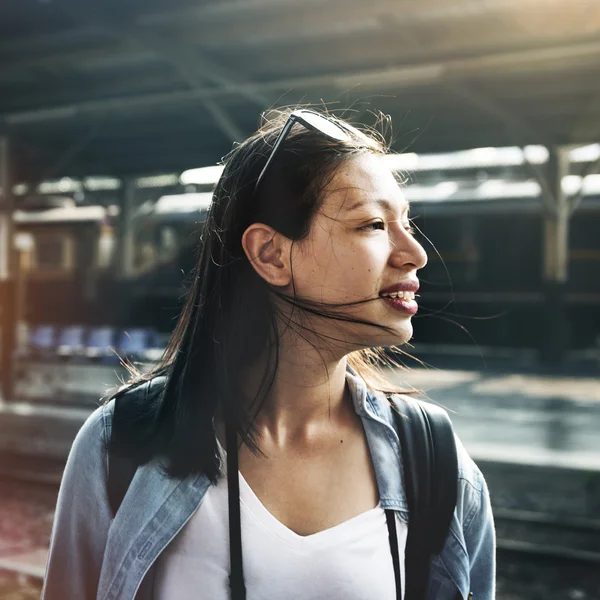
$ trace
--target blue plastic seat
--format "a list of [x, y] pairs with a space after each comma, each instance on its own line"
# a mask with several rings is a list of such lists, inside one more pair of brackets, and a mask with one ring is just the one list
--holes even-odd
[[115, 327], [107, 326], [94, 327], [89, 329], [84, 351], [85, 356], [91, 359], [96, 359], [106, 361], [118, 361], [118, 358], [115, 354]]
[[157, 334], [155, 330], [151, 328], [132, 328], [123, 331], [120, 333], [117, 347], [117, 351], [121, 357], [125, 357], [137, 360], [144, 359], [147, 351], [155, 346]]
[[54, 325], [44, 324], [33, 327], [28, 336], [26, 354], [31, 357], [47, 359], [56, 356], [56, 339], [57, 329]]
[[79, 325], [63, 327], [58, 333], [57, 352], [60, 357], [73, 358], [83, 355], [86, 342], [86, 327]]

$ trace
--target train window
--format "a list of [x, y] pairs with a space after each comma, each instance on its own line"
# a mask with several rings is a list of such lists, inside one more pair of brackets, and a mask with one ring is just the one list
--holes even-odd
[[425, 228], [432, 245], [423, 239], [423, 243], [429, 256], [425, 278], [436, 286], [442, 286], [448, 289], [455, 284], [474, 284], [480, 275], [481, 265], [481, 254], [477, 239], [477, 227], [471, 218], [462, 216], [437, 218], [429, 216]]
[[55, 274], [68, 273], [72, 271], [74, 267], [74, 241], [73, 236], [65, 232], [40, 233], [33, 233], [34, 246], [33, 247], [32, 273], [37, 274]]
[[169, 225], [160, 227], [158, 238], [158, 250], [159, 260], [162, 262], [167, 262], [174, 259], [178, 252], [179, 246], [178, 234], [175, 228]]
[[152, 234], [152, 230], [148, 226], [144, 227], [140, 227], [135, 233], [134, 254], [134, 268], [136, 272], [144, 272], [154, 267], [156, 263], [156, 250]]
[[175, 260], [180, 252], [183, 241], [182, 236], [182, 224], [157, 223], [153, 221], [140, 222], [134, 233], [134, 269], [136, 273], [140, 274]]
[[62, 240], [56, 238], [54, 239], [42, 239], [37, 246], [36, 261], [37, 269], [60, 268], [63, 263], [64, 245]]
[[116, 241], [113, 229], [110, 225], [104, 224], [101, 228], [97, 243], [96, 254], [96, 266], [101, 269], [105, 269], [110, 267], [114, 256]]

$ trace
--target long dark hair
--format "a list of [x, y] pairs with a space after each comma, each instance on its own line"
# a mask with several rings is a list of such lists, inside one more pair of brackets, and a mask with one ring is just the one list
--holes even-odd
[[[134, 416], [136, 432], [130, 453], [139, 464], [158, 456], [165, 459], [167, 473], [178, 478], [202, 471], [214, 482], [221, 473], [214, 426], [216, 414], [221, 413], [230, 419], [244, 442], [254, 450], [258, 450], [253, 428], [253, 417], [247, 403], [241, 402], [240, 375], [255, 359], [266, 351], [270, 359], [262, 377], [262, 383], [250, 406], [259, 408], [273, 384], [278, 369], [279, 335], [278, 315], [273, 295], [294, 306], [293, 316], [284, 323], [302, 335], [307, 315], [317, 315], [335, 320], [364, 324], [386, 330], [383, 326], [352, 317], [338, 310], [343, 305], [324, 305], [277, 293], [257, 274], [244, 253], [241, 241], [246, 228], [256, 222], [265, 223], [292, 241], [302, 240], [308, 235], [314, 214], [319, 208], [325, 188], [339, 166], [351, 157], [367, 153], [383, 154], [387, 151], [381, 136], [356, 130], [349, 140], [338, 141], [299, 125], [293, 127], [256, 192], [255, 183], [290, 112], [286, 110], [271, 115], [257, 132], [235, 147], [224, 160], [224, 170], [215, 188], [212, 203], [202, 231], [198, 257], [183, 310], [162, 359], [149, 374], [134, 376], [126, 387], [131, 388], [157, 376], [167, 377], [160, 395], [151, 398]], [[348, 364], [373, 388], [388, 392], [402, 391], [386, 380], [380, 368], [389, 355], [375, 349], [364, 348], [348, 355]]]

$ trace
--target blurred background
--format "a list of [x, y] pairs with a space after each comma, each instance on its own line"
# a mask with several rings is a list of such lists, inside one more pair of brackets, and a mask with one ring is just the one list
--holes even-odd
[[117, 355], [149, 365], [160, 356], [174, 323], [222, 156], [257, 127], [261, 111], [300, 103], [326, 108], [361, 124], [375, 125], [381, 112], [391, 117], [392, 154], [386, 160], [406, 178], [405, 191], [428, 253], [411, 359], [391, 376], [426, 391], [431, 399], [449, 408], [459, 434], [489, 480], [498, 532], [498, 598], [503, 599], [600, 598], [600, 50], [600, 1], [586, 0], [95, 0], [2, 0], [0, 16], [0, 600], [38, 598], [58, 485], [72, 439], [103, 393], [125, 375]]

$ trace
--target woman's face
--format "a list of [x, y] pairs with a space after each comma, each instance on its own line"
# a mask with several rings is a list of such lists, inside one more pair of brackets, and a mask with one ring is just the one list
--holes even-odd
[[[411, 233], [408, 205], [394, 176], [378, 156], [369, 154], [347, 160], [340, 166], [326, 189], [323, 202], [313, 221], [308, 237], [294, 244], [292, 249], [293, 273], [296, 296], [328, 304], [342, 304], [370, 299], [371, 301], [355, 306], [336, 309], [346, 314], [391, 328], [394, 333], [387, 333], [374, 327], [318, 318], [312, 322], [319, 333], [346, 340], [352, 349], [367, 346], [387, 346], [407, 342], [412, 336], [411, 318], [417, 307], [413, 296], [418, 286], [417, 273], [427, 262], [427, 254]], [[399, 291], [405, 295], [393, 298], [386, 295]], [[290, 295], [295, 292], [291, 284], [285, 291]]]

